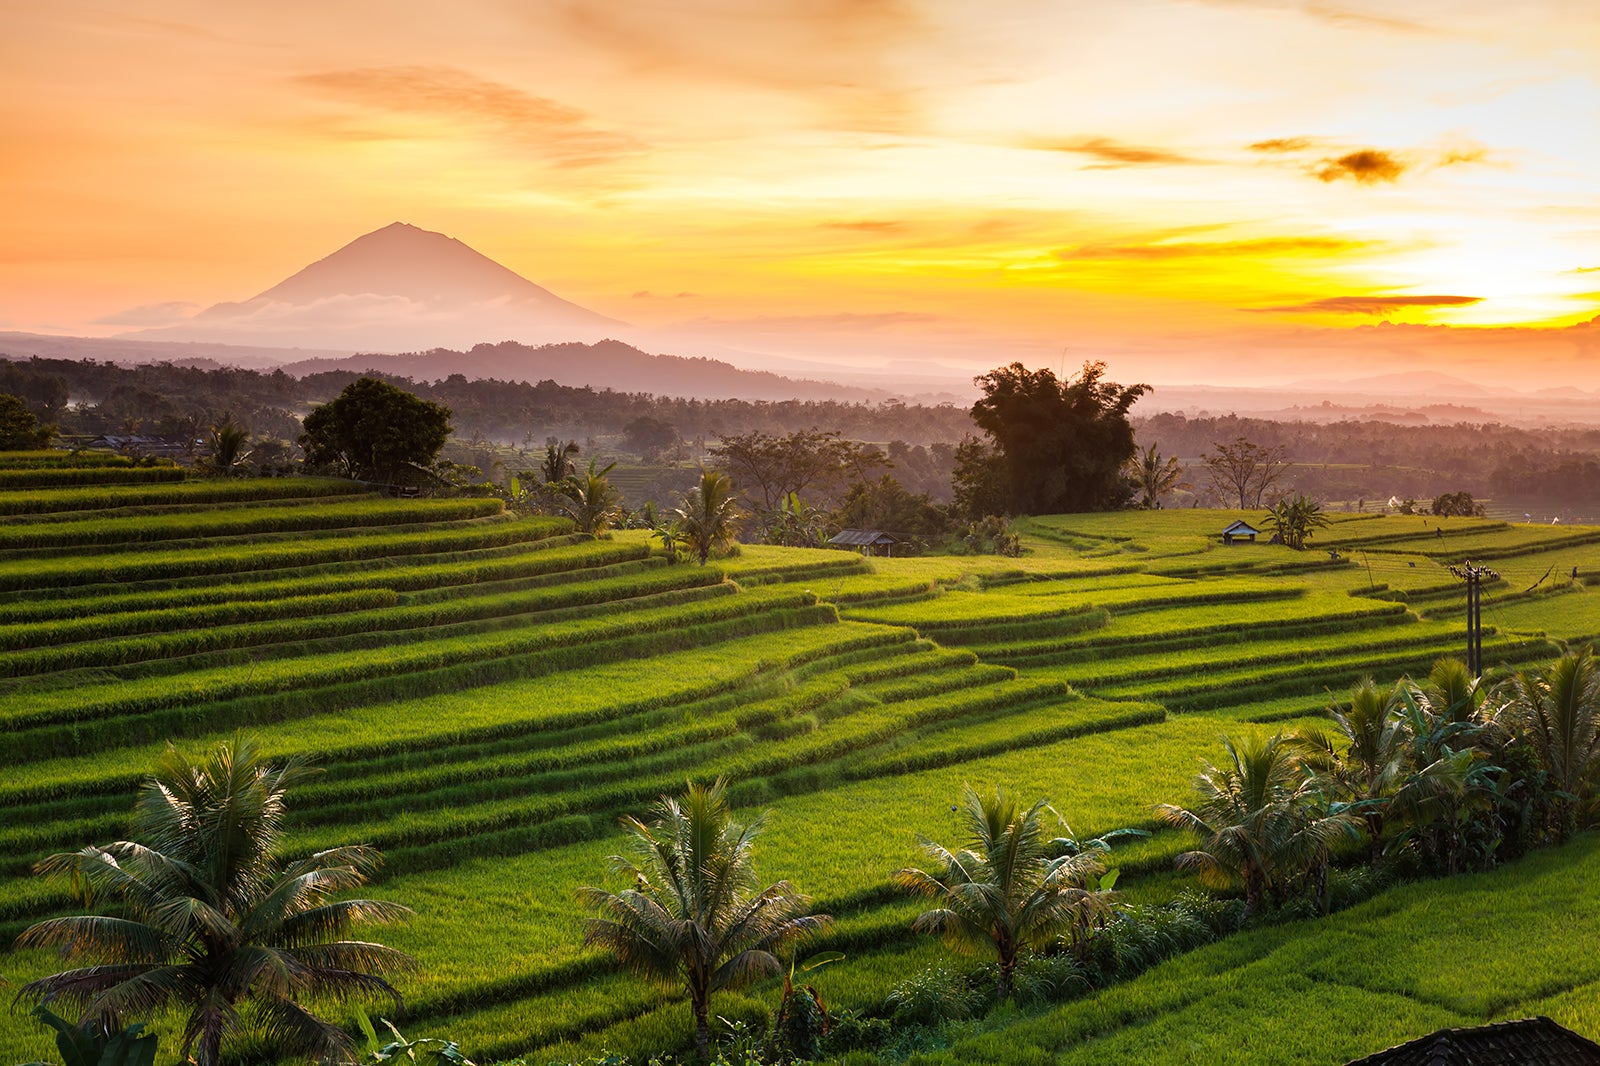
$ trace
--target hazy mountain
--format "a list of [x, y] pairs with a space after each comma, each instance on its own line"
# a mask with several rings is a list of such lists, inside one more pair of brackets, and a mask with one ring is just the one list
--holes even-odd
[[590, 345], [578, 342], [532, 346], [511, 342], [477, 345], [467, 351], [441, 349], [415, 354], [363, 354], [342, 358], [315, 358], [286, 364], [283, 370], [298, 377], [329, 370], [376, 371], [418, 379], [436, 380], [452, 375], [536, 383], [548, 379], [563, 385], [694, 398], [881, 400], [891, 395], [887, 390], [784, 377], [765, 371], [744, 370], [726, 362], [705, 358], [650, 354], [617, 340], [605, 340]]
[[360, 237], [249, 300], [213, 305], [182, 324], [121, 335], [128, 338], [361, 351], [411, 352], [440, 347], [463, 348], [482, 341], [509, 338], [529, 343], [602, 339], [625, 325], [564, 300], [451, 237], [398, 222]]

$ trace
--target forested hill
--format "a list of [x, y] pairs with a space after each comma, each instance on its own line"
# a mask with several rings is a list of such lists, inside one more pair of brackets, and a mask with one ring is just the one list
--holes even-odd
[[741, 369], [727, 362], [706, 358], [650, 354], [618, 340], [603, 340], [593, 344], [574, 342], [531, 346], [511, 341], [478, 344], [466, 352], [442, 349], [406, 354], [361, 354], [340, 359], [318, 358], [288, 364], [283, 368], [295, 377], [334, 370], [373, 371], [433, 381], [453, 375], [527, 382], [554, 381], [564, 385], [607, 389], [623, 384], [632, 391], [667, 396], [761, 400], [821, 400], [874, 401], [890, 398], [882, 390], [853, 387], [830, 382], [792, 379], [768, 372]]
[[[965, 407], [907, 405], [893, 400], [876, 403], [794, 398], [777, 400], [701, 399], [569, 386], [544, 379], [537, 384], [491, 378], [472, 380], [459, 373], [431, 381], [381, 372], [374, 375], [426, 399], [451, 406], [456, 433], [464, 438], [475, 434], [506, 443], [542, 442], [547, 435], [574, 437], [620, 433], [631, 422], [645, 415], [670, 424], [684, 440], [714, 440], [718, 435], [762, 430], [773, 434], [812, 429], [837, 430], [849, 439], [927, 444], [958, 441], [974, 429]], [[267, 372], [234, 368], [202, 368], [161, 363], [130, 366], [84, 360], [34, 358], [20, 361], [0, 359], [0, 392], [21, 396], [40, 417], [59, 424], [63, 432], [92, 434], [132, 430], [163, 435], [183, 435], [231, 413], [255, 435], [292, 440], [300, 433], [299, 419], [316, 404], [328, 401], [363, 374], [348, 369], [328, 370], [297, 377], [282, 370]]]

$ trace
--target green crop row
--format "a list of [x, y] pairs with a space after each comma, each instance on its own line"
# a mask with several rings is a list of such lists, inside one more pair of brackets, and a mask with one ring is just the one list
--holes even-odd
[[29, 715], [36, 720], [46, 714], [78, 719], [69, 723], [13, 730], [2, 759], [7, 765], [106, 746], [248, 726], [426, 694], [451, 685], [481, 685], [604, 660], [609, 655], [642, 654], [692, 646], [694, 640], [723, 640], [739, 632], [757, 632], [835, 620], [833, 608], [808, 605], [804, 596], [770, 597], [748, 594], [665, 608], [642, 610], [617, 618], [585, 619], [566, 626], [430, 640], [344, 653], [263, 662], [246, 669], [231, 667], [125, 682], [96, 699], [81, 691], [41, 693]]
[[0, 527], [0, 550], [122, 545], [204, 537], [217, 537], [469, 520], [490, 517], [503, 512], [503, 502], [492, 498], [394, 500], [380, 499], [310, 505], [185, 511], [171, 514], [81, 519], [35, 523], [13, 523]]
[[1080, 700], [1054, 706], [1024, 708], [991, 721], [944, 731], [901, 749], [851, 764], [846, 771], [847, 777], [865, 779], [944, 767], [985, 757], [1041, 747], [1079, 736], [1123, 730], [1165, 722], [1166, 710], [1154, 705]]
[[1321, 595], [1256, 605], [1245, 615], [1234, 605], [1202, 605], [1114, 615], [1104, 629], [1064, 639], [1008, 642], [985, 647], [980, 651], [984, 658], [1020, 665], [1073, 662], [1107, 658], [1128, 648], [1142, 654], [1163, 649], [1183, 650], [1201, 644], [1247, 641], [1262, 635], [1276, 636], [1351, 631], [1415, 621], [1403, 604], [1367, 603]]
[[482, 520], [463, 526], [407, 532], [382, 531], [303, 543], [236, 545], [189, 550], [112, 553], [53, 558], [0, 559], [0, 591], [46, 589], [99, 584], [121, 584], [301, 568], [318, 564], [381, 560], [393, 556], [420, 555], [513, 545], [545, 539], [571, 530], [571, 521], [557, 517], [515, 520]]
[[574, 543], [565, 537], [553, 537], [505, 547], [500, 555], [456, 561], [345, 564], [337, 569], [322, 567], [322, 572], [289, 578], [194, 585], [142, 591], [123, 591], [58, 599], [20, 600], [0, 605], [0, 617], [17, 622], [223, 603], [241, 599], [262, 600], [300, 596], [321, 592], [384, 589], [408, 593], [405, 602], [416, 602], [415, 591], [438, 590], [439, 595], [459, 595], [461, 587], [510, 580], [586, 580], [623, 573], [612, 569], [619, 564], [649, 561], [648, 547], [597, 542], [582, 534]]
[[117, 453], [106, 451], [48, 449], [46, 450], [20, 451], [0, 453], [0, 472], [12, 470], [47, 468], [132, 467], [137, 462], [134, 458]]
[[[0, 652], [44, 648], [50, 656], [73, 652], [72, 642], [94, 641], [160, 632], [164, 640], [189, 629], [214, 634], [218, 627], [291, 619], [306, 621], [323, 616], [395, 607], [399, 597], [390, 590], [377, 588], [262, 600], [240, 599], [219, 603], [142, 611], [98, 613], [31, 624], [0, 625]], [[0, 673], [6, 669], [4, 654], [0, 654]]]
[[[106, 667], [157, 659], [168, 659], [219, 650], [313, 641], [352, 634], [425, 629], [467, 622], [620, 601], [667, 592], [703, 588], [721, 582], [720, 574], [709, 568], [668, 568], [599, 581], [493, 595], [465, 595], [450, 599], [394, 606], [395, 594], [379, 590], [338, 594], [355, 599], [366, 597], [384, 601], [367, 609], [346, 608], [344, 613], [314, 612], [298, 618], [266, 609], [267, 621], [178, 629], [140, 637], [129, 636], [0, 653], [0, 676], [12, 677], [88, 667]], [[8, 715], [0, 710], [0, 721], [16, 726], [59, 720], [39, 715]]]
[[66, 512], [175, 505], [278, 501], [287, 499], [316, 498], [364, 493], [365, 489], [358, 483], [335, 479], [286, 478], [250, 480], [195, 480], [167, 484], [65, 488], [0, 493], [0, 515], [39, 515]]
[[83, 467], [0, 468], [0, 492], [16, 490], [31, 490], [44, 488], [118, 484], [133, 485], [180, 482], [188, 476], [184, 470], [175, 466], [138, 467], [134, 466], [99, 465]]
[[[534, 676], [400, 702], [365, 705], [337, 717], [333, 733], [326, 724], [334, 715], [270, 727], [260, 735], [276, 754], [308, 756], [342, 776], [433, 765], [496, 749], [496, 745], [520, 746], [529, 735], [579, 728], [654, 711], [708, 707], [717, 710], [770, 682], [809, 668], [864, 655], [895, 657], [896, 650], [917, 648], [910, 631], [848, 623], [794, 629], [782, 627], [720, 643], [708, 642], [682, 650], [666, 650], [652, 659], [625, 656], [577, 667], [556, 677]], [[24, 819], [22, 808], [77, 802], [78, 797], [110, 795], [129, 805], [134, 789], [163, 748], [159, 745], [99, 752], [93, 766], [69, 759], [15, 768], [0, 791], [0, 804], [7, 818]]]
[[937, 630], [930, 634], [945, 643], [955, 645], [982, 645], [991, 643], [1032, 639], [1062, 640], [1080, 634], [1097, 630], [1107, 625], [1112, 615], [1104, 607], [1092, 607], [1059, 615], [1041, 617], [1036, 620], [989, 624], [974, 624], [949, 630]]

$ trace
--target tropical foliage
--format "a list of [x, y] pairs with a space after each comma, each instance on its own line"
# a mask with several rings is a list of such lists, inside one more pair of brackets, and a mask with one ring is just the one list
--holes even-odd
[[139, 796], [134, 839], [52, 856], [38, 864], [39, 874], [68, 878], [83, 903], [115, 902], [114, 914], [55, 918], [35, 924], [20, 936], [19, 946], [58, 948], [66, 961], [85, 964], [25, 984], [19, 997], [45, 1003], [69, 1002], [107, 1033], [123, 1030], [131, 1020], [172, 1006], [184, 1010], [181, 1053], [204, 1066], [217, 1066], [225, 1040], [253, 1027], [280, 1053], [322, 1058], [347, 1054], [352, 1046], [344, 1031], [303, 1004], [312, 998], [386, 995], [399, 1002], [399, 993], [380, 975], [409, 967], [410, 957], [378, 944], [341, 939], [354, 924], [393, 921], [411, 913], [393, 902], [338, 898], [365, 882], [382, 860], [366, 846], [334, 847], [289, 864], [279, 861], [289, 787], [307, 778], [307, 766], [295, 760], [271, 767], [254, 741], [239, 737], [218, 745], [196, 763], [171, 748]]
[[603, 468], [597, 468], [596, 461], [591, 459], [584, 474], [569, 474], [557, 487], [557, 501], [559, 512], [571, 518], [580, 532], [595, 534], [603, 532], [615, 524], [622, 512], [622, 495], [612, 484], [607, 476], [616, 464], [609, 464]]
[[1285, 545], [1295, 550], [1304, 550], [1316, 529], [1328, 527], [1329, 521], [1318, 502], [1302, 494], [1297, 494], [1292, 500], [1287, 498], [1281, 500], [1268, 511], [1267, 524], [1277, 538]]
[[1135, 496], [1133, 506], [1144, 509], [1153, 509], [1159, 507], [1163, 498], [1176, 490], [1191, 487], [1183, 480], [1187, 472], [1176, 456], [1162, 457], [1155, 443], [1130, 458], [1125, 469], [1125, 474], [1134, 487]]
[[612, 870], [633, 885], [617, 893], [593, 886], [579, 890], [579, 899], [597, 915], [586, 923], [585, 943], [609, 950], [626, 969], [670, 985], [681, 983], [688, 994], [694, 1018], [696, 1047], [701, 1059], [709, 1059], [710, 1005], [713, 993], [783, 972], [776, 951], [808, 940], [831, 924], [830, 916], [807, 914], [809, 900], [784, 880], [759, 889], [753, 862], [753, 843], [763, 826], [760, 817], [744, 827], [732, 821], [725, 780], [719, 779], [710, 785], [689, 784], [682, 797], [663, 797], [654, 808], [655, 820], [651, 825], [629, 815], [621, 820], [631, 839], [632, 855], [612, 857]]
[[1042, 948], [1070, 931], [1104, 919], [1109, 913], [1109, 898], [1097, 879], [1106, 872], [1101, 847], [1058, 849], [1045, 834], [1042, 815], [1050, 809], [1043, 800], [1026, 809], [1003, 793], [981, 795], [969, 787], [963, 791], [962, 820], [968, 835], [961, 850], [952, 851], [926, 838], [920, 838], [924, 852], [938, 864], [932, 873], [912, 867], [899, 870], [892, 879], [896, 887], [939, 904], [918, 917], [912, 926], [917, 932], [940, 934], [950, 946], [963, 951], [993, 951], [999, 966], [998, 995], [1010, 996], [1021, 953]]
[[1354, 836], [1356, 822], [1351, 815], [1331, 812], [1325, 786], [1301, 756], [1294, 738], [1281, 733], [1265, 739], [1223, 740], [1228, 759], [1221, 765], [1207, 765], [1195, 779], [1196, 801], [1191, 809], [1168, 804], [1157, 805], [1157, 814], [1168, 824], [1191, 831], [1201, 839], [1200, 847], [1180, 855], [1177, 868], [1195, 872], [1203, 883], [1219, 888], [1242, 887], [1247, 915], [1256, 911], [1265, 899], [1281, 903], [1313, 874], [1309, 885], [1319, 896], [1331, 850], [1340, 838]]
[[698, 485], [684, 496], [680, 506], [675, 510], [677, 538], [704, 566], [713, 554], [723, 551], [734, 542], [744, 513], [738, 507], [731, 478], [718, 471], [702, 469]]
[[305, 464], [312, 468], [328, 468], [355, 479], [392, 482], [432, 463], [451, 433], [451, 409], [422, 399], [378, 379], [364, 377], [348, 385], [335, 399], [312, 410], [304, 419], [304, 431], [299, 440], [305, 451]]

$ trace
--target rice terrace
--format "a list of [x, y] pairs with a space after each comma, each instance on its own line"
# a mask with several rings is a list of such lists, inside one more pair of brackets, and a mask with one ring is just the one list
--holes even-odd
[[[1543, 670], [1600, 636], [1600, 528], [1410, 515], [1335, 513], [1305, 552], [1263, 542], [1222, 546], [1221, 528], [1262, 513], [1173, 508], [1019, 519], [1020, 554], [867, 558], [848, 552], [745, 544], [734, 557], [672, 560], [647, 529], [582, 535], [564, 518], [511, 515], [497, 498], [396, 499], [329, 477], [187, 480], [182, 470], [90, 453], [19, 452], [0, 459], [0, 866], [0, 929], [7, 945], [34, 923], [81, 911], [68, 880], [31, 874], [40, 858], [127, 837], [137, 792], [171, 745], [191, 758], [244, 734], [273, 762], [302, 757], [320, 771], [288, 790], [281, 851], [290, 858], [359, 843], [383, 852], [362, 895], [410, 908], [413, 916], [360, 933], [416, 960], [390, 977], [405, 1005], [368, 1004], [411, 1038], [451, 1039], [475, 1063], [629, 1061], [689, 1051], [696, 1035], [682, 985], [650, 983], [585, 941], [583, 887], [621, 888], [608, 863], [629, 841], [619, 817], [650, 818], [659, 799], [720, 778], [739, 824], [766, 814], [752, 853], [761, 884], [787, 880], [833, 921], [792, 952], [799, 968], [714, 994], [709, 1011], [730, 1062], [802, 994], [827, 1011], [831, 1030], [803, 1056], [855, 1062], [1344, 1062], [1436, 1029], [1540, 1015], [1600, 1038], [1600, 840], [1587, 833], [1497, 864], [1477, 838], [1416, 837], [1418, 848], [1461, 871], [1443, 878], [1419, 868], [1378, 879], [1354, 835], [1324, 853], [1318, 881], [1285, 881], [1268, 920], [1241, 922], [1241, 887], [1210, 897], [1175, 862], [1198, 838], [1164, 811], [1193, 805], [1196, 771], [1279, 734], [1332, 730], [1328, 710], [1379, 695], [1466, 653], [1466, 588], [1449, 567], [1469, 559], [1494, 568], [1482, 589], [1483, 657], [1491, 678]], [[896, 885], [896, 873], [930, 863], [919, 838], [951, 846], [965, 839], [970, 805], [1000, 791], [1041, 818], [1043, 837], [1101, 864], [1086, 892], [1116, 896], [1070, 952], [1024, 958], [1009, 1002], [993, 1007], [994, 954], [961, 955], [911, 927], [925, 903]], [[0, 1016], [0, 1062], [51, 1059], [54, 1036], [21, 1006]], [[60, 968], [55, 952], [35, 947], [0, 954], [9, 994]], [[177, 1061], [182, 1019], [139, 1016], [161, 1035], [157, 1062]], [[324, 1013], [355, 1031], [354, 1005], [328, 1000]]]

